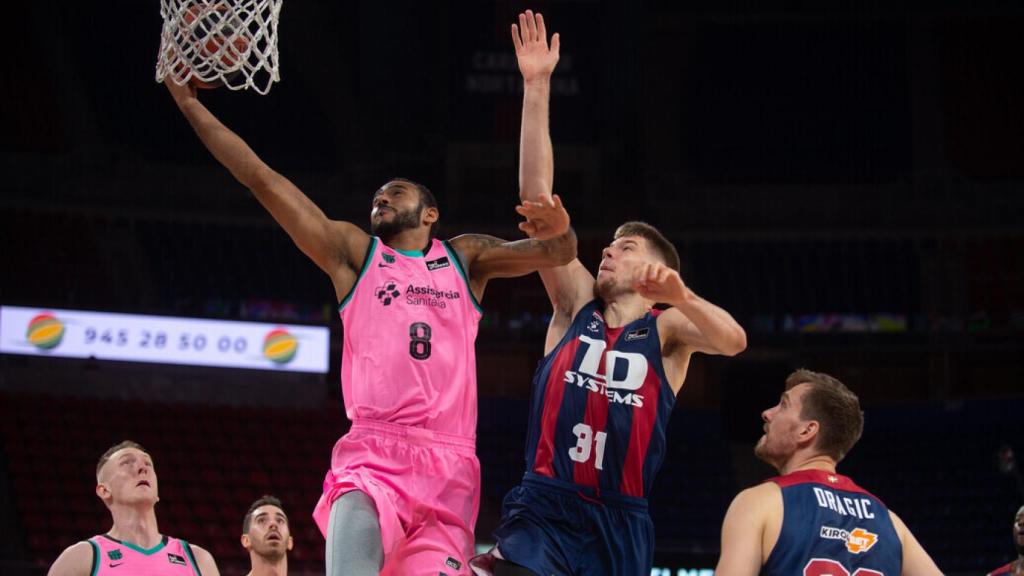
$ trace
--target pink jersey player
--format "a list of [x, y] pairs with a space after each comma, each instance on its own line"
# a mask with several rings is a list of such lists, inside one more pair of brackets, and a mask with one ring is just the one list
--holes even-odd
[[477, 409], [474, 342], [481, 313], [457, 258], [447, 243], [434, 238], [427, 253], [405, 253], [386, 246], [375, 238], [357, 283], [339, 309], [345, 332], [342, 365], [342, 385], [347, 415], [352, 421], [375, 420], [455, 434], [472, 439], [475, 434]]
[[342, 387], [352, 428], [336, 445], [314, 517], [327, 538], [327, 575], [381, 573], [408, 575], [469, 574], [466, 564], [473, 551], [472, 531], [478, 503], [479, 467], [475, 454], [476, 401], [474, 344], [480, 312], [477, 305], [490, 278], [521, 276], [542, 268], [566, 264], [575, 257], [576, 243], [567, 214], [556, 195], [516, 210], [526, 218], [530, 238], [513, 242], [478, 234], [464, 234], [444, 243], [435, 239], [440, 210], [428, 187], [406, 179], [392, 179], [374, 193], [369, 223], [373, 237], [351, 222], [330, 219], [290, 181], [266, 165], [243, 140], [223, 125], [197, 98], [194, 88], [164, 81], [176, 103], [206, 147], [258, 199], [304, 253], [331, 278], [340, 306], [345, 340], [342, 367]]
[[96, 483], [95, 492], [110, 512], [113, 524], [106, 533], [75, 543], [64, 550], [50, 568], [47, 576], [219, 576], [219, 571], [211, 554], [203, 548], [160, 533], [154, 508], [159, 499], [159, 482], [151, 455], [140, 444], [127, 440], [112, 446], [99, 458], [96, 469]]
[[[327, 535], [331, 504], [343, 493], [358, 489], [371, 497], [377, 507], [384, 554], [394, 566], [427, 565], [435, 573], [445, 569], [457, 574], [470, 554], [479, 497], [479, 465], [474, 451], [477, 408], [474, 342], [481, 313], [457, 258], [447, 242], [433, 239], [427, 252], [411, 253], [393, 249], [374, 238], [356, 285], [340, 305], [340, 313], [346, 334], [342, 362], [342, 385], [347, 415], [354, 422], [350, 432], [336, 444], [322, 497], [313, 516]], [[420, 543], [429, 539], [430, 547], [411, 552], [405, 534], [414, 531]], [[442, 512], [434, 515], [422, 513], [426, 510]]]
[[153, 576], [194, 576], [201, 573], [197, 566], [192, 547], [186, 542], [180, 539], [163, 536], [158, 545], [148, 549], [144, 549], [130, 543], [117, 540], [107, 535], [97, 535], [87, 540], [93, 549], [93, 576], [119, 576], [125, 574]]

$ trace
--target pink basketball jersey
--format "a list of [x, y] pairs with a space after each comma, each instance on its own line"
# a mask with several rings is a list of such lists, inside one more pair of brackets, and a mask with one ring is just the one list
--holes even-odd
[[185, 541], [165, 536], [158, 545], [146, 550], [129, 543], [119, 541], [106, 535], [97, 535], [88, 540], [94, 551], [93, 565], [90, 574], [96, 576], [200, 576], [192, 551]]
[[426, 253], [394, 250], [374, 236], [357, 283], [339, 306], [344, 332], [341, 380], [348, 419], [371, 419], [465, 436], [475, 436], [477, 413], [475, 343], [481, 311], [469, 288], [468, 280], [454, 251], [448, 243], [435, 239]]

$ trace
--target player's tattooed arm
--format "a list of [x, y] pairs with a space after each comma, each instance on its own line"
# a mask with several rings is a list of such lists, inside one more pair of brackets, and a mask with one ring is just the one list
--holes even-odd
[[451, 243], [458, 253], [468, 275], [475, 294], [480, 297], [488, 280], [492, 278], [521, 276], [539, 269], [564, 265], [572, 261], [576, 255], [576, 237], [571, 228], [560, 235], [548, 240], [542, 240], [531, 238], [515, 241], [508, 241], [488, 235], [468, 234], [453, 238]]

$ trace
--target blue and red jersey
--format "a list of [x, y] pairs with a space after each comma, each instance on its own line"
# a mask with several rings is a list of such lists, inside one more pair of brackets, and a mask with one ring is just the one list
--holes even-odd
[[880, 500], [857, 485], [848, 477], [822, 470], [803, 470], [769, 479], [781, 488], [783, 500], [783, 521], [779, 537], [762, 571], [766, 575], [818, 575], [895, 576], [902, 573], [902, 547], [887, 508]]
[[526, 458], [527, 474], [587, 488], [595, 494], [646, 499], [666, 451], [666, 426], [676, 400], [663, 367], [656, 309], [623, 327], [609, 328], [605, 322], [598, 300], [583, 306], [557, 347], [541, 361], [534, 377], [531, 400], [531, 418], [527, 435]]

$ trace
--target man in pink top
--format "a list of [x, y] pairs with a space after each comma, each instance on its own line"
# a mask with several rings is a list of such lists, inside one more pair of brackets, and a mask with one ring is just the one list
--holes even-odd
[[113, 518], [113, 526], [108, 532], [77, 543], [65, 549], [50, 568], [47, 576], [114, 576], [135, 575], [158, 576], [220, 576], [212, 555], [200, 547], [191, 545], [183, 540], [159, 534], [154, 507], [159, 500], [157, 478], [152, 458], [140, 445], [131, 441], [124, 441], [108, 449], [98, 461], [96, 494], [109, 509]]
[[480, 314], [479, 301], [490, 278], [521, 276], [544, 267], [563, 265], [575, 258], [576, 240], [557, 195], [519, 209], [531, 224], [532, 238], [513, 242], [469, 233], [444, 242], [435, 238], [439, 214], [435, 198], [425, 186], [405, 179], [392, 179], [374, 193], [370, 220], [372, 236], [352, 223], [328, 219], [296, 186], [266, 165], [241, 139], [218, 121], [197, 99], [194, 88], [167, 83], [171, 95], [206, 147], [260, 201], [300, 248], [333, 282], [345, 333], [342, 366], [342, 390], [352, 430], [337, 442], [314, 517], [327, 540], [327, 575], [358, 574], [449, 575], [470, 573], [466, 564], [473, 553], [473, 530], [479, 501], [479, 465], [475, 455], [476, 400], [474, 343]]

